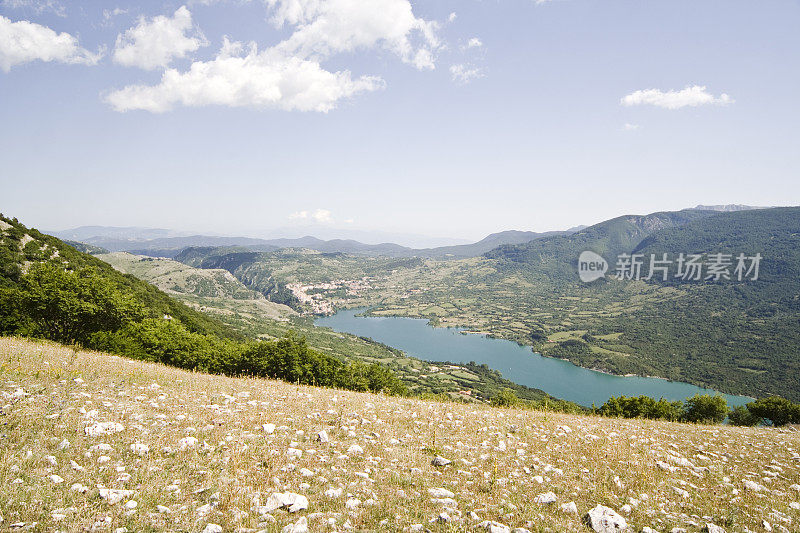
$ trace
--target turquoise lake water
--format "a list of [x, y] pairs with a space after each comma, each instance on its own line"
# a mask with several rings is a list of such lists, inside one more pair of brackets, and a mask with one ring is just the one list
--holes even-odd
[[[329, 327], [335, 331], [368, 337], [403, 351], [409, 355], [427, 361], [449, 361], [455, 363], [477, 362], [500, 372], [505, 378], [522, 385], [540, 389], [555, 397], [572, 401], [585, 406], [601, 405], [611, 396], [632, 396], [647, 395], [656, 399], [681, 400], [699, 393], [715, 394], [717, 392], [686, 383], [655, 378], [614, 376], [580, 367], [566, 361], [542, 356], [511, 341], [489, 338], [483, 335], [465, 334], [455, 328], [433, 328], [423, 319], [392, 317], [358, 317], [365, 309], [348, 309], [314, 320], [317, 326]], [[730, 406], [745, 404], [753, 399], [744, 396], [724, 395]]]

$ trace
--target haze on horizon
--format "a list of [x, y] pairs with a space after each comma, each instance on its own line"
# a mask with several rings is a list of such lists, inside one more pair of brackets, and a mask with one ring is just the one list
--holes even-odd
[[475, 241], [491, 233], [509, 229], [548, 231], [597, 222], [620, 215], [682, 209], [700, 204], [795, 205], [799, 203], [800, 113], [795, 90], [800, 84], [800, 37], [796, 30], [800, 7], [796, 2], [589, 2], [581, 0], [505, 0], [494, 2], [380, 0], [355, 4], [338, 0], [256, 0], [118, 1], [0, 0], [0, 211], [42, 229], [64, 229], [87, 225], [160, 227], [195, 233], [260, 237], [330, 231], [433, 236]]

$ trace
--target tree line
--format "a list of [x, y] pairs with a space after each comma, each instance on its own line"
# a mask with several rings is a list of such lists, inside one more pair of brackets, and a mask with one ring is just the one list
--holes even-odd
[[722, 423], [727, 418], [730, 424], [740, 426], [751, 426], [762, 425], [781, 426], [792, 423], [800, 423], [800, 405], [779, 396], [764, 397], [730, 409], [724, 397], [718, 395], [698, 394], [681, 402], [662, 399], [657, 401], [647, 396], [629, 397], [624, 396], [612, 397], [599, 408], [593, 407], [593, 412], [603, 416], [623, 418], [641, 418], [709, 424]]

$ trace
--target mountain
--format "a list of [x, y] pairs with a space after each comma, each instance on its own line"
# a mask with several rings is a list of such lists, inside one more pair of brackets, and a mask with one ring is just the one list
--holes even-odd
[[625, 215], [587, 227], [573, 233], [550, 236], [515, 245], [509, 244], [500, 246], [484, 254], [485, 257], [498, 261], [501, 267], [524, 270], [535, 277], [549, 276], [554, 280], [566, 281], [575, 280], [575, 264], [581, 252], [589, 250], [604, 256], [613, 265], [613, 260], [618, 254], [631, 251], [643, 240], [656, 231], [681, 226], [695, 220], [715, 215], [715, 211], [691, 210], [683, 210], [675, 212], [659, 212], [646, 215]]
[[491, 234], [476, 243], [452, 246], [415, 250], [411, 250], [401, 255], [436, 258], [460, 258], [475, 257], [491, 251], [499, 246], [506, 245], [522, 244], [535, 240], [558, 235], [566, 235], [572, 231], [555, 231], [539, 233], [530, 231], [509, 230]]
[[55, 231], [46, 231], [46, 233], [54, 236], [62, 240], [73, 240], [87, 242], [87, 239], [104, 239], [122, 241], [143, 241], [161, 238], [180, 236], [185, 234], [167, 229], [139, 227], [88, 226], [83, 226], [72, 229]]
[[[238, 248], [261, 252], [265, 252], [288, 248], [300, 248], [329, 253], [363, 254], [372, 256], [451, 258], [475, 257], [504, 244], [517, 244], [554, 235], [569, 234], [571, 230], [540, 233], [514, 230], [495, 233], [475, 243], [429, 248], [415, 249], [392, 243], [367, 244], [351, 239], [337, 239], [325, 240], [310, 236], [295, 238], [262, 239], [245, 237], [229, 237], [198, 235], [140, 238], [148, 234], [159, 234], [170, 230], [144, 230], [138, 233], [139, 228], [107, 228], [91, 226], [63, 232], [53, 232], [56, 237], [73, 239], [75, 235], [84, 235], [72, 243], [77, 246], [85, 245], [85, 250], [94, 249], [113, 252], [124, 251], [135, 254], [156, 257], [174, 258], [187, 248], [206, 248], [211, 249]], [[96, 230], [99, 235], [89, 235]]]

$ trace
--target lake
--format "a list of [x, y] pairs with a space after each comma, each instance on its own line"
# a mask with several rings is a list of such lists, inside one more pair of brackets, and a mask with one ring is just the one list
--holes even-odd
[[[463, 334], [459, 328], [433, 328], [423, 319], [395, 317], [363, 317], [355, 316], [366, 309], [348, 309], [314, 320], [317, 326], [329, 327], [335, 331], [368, 337], [403, 351], [410, 356], [429, 361], [449, 361], [455, 363], [477, 362], [500, 372], [505, 378], [522, 385], [540, 389], [555, 397], [568, 400], [589, 407], [593, 403], [599, 406], [612, 396], [633, 396], [646, 395], [656, 399], [681, 400], [699, 393], [716, 394], [716, 391], [685, 383], [656, 378], [615, 376], [577, 366], [567, 361], [545, 357], [513, 342], [474, 334]], [[730, 406], [744, 404], [753, 400], [745, 396], [724, 395]]]

